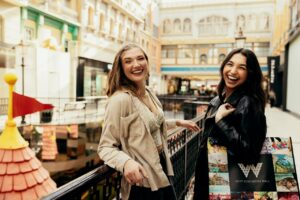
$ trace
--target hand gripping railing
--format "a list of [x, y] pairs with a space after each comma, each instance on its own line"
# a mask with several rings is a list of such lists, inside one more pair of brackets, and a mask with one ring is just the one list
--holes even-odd
[[[90, 199], [99, 199], [103, 200], [115, 198], [120, 200], [120, 186], [121, 174], [106, 165], [101, 165], [101, 166], [60, 187], [54, 192], [42, 198], [42, 200], [65, 199], [69, 200]], [[192, 178], [194, 171], [200, 137], [199, 133], [192, 132], [182, 128], [176, 128], [168, 132], [168, 147], [171, 154], [171, 159], [173, 164], [174, 174], [173, 182], [177, 197], [179, 200], [183, 199], [187, 191], [190, 180]], [[201, 127], [203, 116], [203, 115], [192, 119]]]

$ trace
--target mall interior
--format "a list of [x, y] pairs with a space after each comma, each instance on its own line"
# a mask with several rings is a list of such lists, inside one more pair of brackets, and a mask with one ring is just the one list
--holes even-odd
[[[107, 101], [108, 76], [115, 56], [119, 49], [126, 44], [133, 43], [142, 47], [148, 55], [150, 76], [147, 84], [160, 100], [166, 118], [185, 119], [192, 120], [202, 127], [204, 115], [210, 100], [217, 95], [217, 88], [220, 78], [220, 65], [230, 51], [236, 48], [250, 48], [257, 56], [264, 78], [263, 86], [267, 97], [275, 96], [275, 101], [266, 105], [267, 137], [274, 139], [279, 138], [287, 143], [291, 156], [286, 160], [292, 167], [292, 178], [296, 189], [290, 190], [267, 191], [259, 192], [250, 199], [262, 199], [263, 194], [268, 194], [271, 199], [299, 199], [299, 179], [296, 172], [300, 173], [300, 95], [298, 87], [300, 83], [300, 0], [0, 0], [0, 200], [48, 199], [120, 199], [120, 182], [122, 174], [108, 167], [98, 156], [97, 150], [102, 131], [105, 108]], [[195, 133], [179, 127], [168, 131], [168, 146], [175, 174], [173, 183], [177, 199], [192, 199], [194, 172], [201, 132]], [[44, 104], [51, 104], [53, 108], [13, 118], [12, 91], [35, 99]], [[220, 195], [212, 195], [210, 199], [242, 199], [221, 192]], [[289, 177], [281, 175], [276, 177], [276, 181], [281, 183]], [[216, 182], [226, 182], [225, 178], [220, 176]]]

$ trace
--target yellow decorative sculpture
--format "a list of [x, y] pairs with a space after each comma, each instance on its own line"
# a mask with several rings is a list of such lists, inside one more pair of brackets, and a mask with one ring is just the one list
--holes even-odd
[[18, 130], [15, 122], [13, 118], [13, 106], [12, 108], [13, 102], [13, 89], [15, 84], [17, 80], [17, 77], [13, 74], [5, 74], [4, 78], [6, 82], [9, 86], [9, 92], [8, 113], [8, 118], [6, 122], [5, 127], [1, 135], [0, 136], [0, 149], [16, 149], [29, 146], [28, 145], [28, 141], [27, 143], [20, 134]]
[[9, 87], [8, 119], [7, 119], [3, 133], [0, 136], [0, 167], [1, 171], [0, 176], [1, 183], [0, 188], [0, 199], [5, 200], [27, 200], [25, 199], [37, 200], [50, 193], [56, 190], [56, 183], [52, 180], [48, 171], [44, 169], [41, 162], [36, 157], [34, 152], [29, 148], [28, 143], [23, 138], [19, 132], [13, 117], [13, 88], [18, 78], [13, 74], [6, 74], [4, 78]]

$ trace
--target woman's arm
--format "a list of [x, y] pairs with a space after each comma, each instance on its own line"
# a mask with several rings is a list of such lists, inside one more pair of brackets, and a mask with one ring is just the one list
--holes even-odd
[[216, 131], [214, 137], [218, 138], [230, 151], [237, 158], [243, 160], [247, 159], [250, 162], [258, 157], [259, 154], [266, 136], [266, 119], [263, 111], [255, 110], [254, 101], [249, 98], [250, 97], [246, 97], [241, 99], [231, 116], [229, 115], [220, 119], [216, 124]]
[[190, 120], [174, 119], [168, 119], [167, 121], [166, 119], [167, 128], [170, 129], [175, 128], [177, 126], [183, 127], [189, 129], [189, 130], [197, 132], [201, 130], [200, 129], [196, 123]]

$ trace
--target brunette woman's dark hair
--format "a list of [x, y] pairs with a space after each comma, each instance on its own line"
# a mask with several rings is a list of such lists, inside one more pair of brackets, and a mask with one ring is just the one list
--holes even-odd
[[117, 52], [117, 53], [114, 60], [112, 68], [108, 76], [108, 88], [106, 92], [107, 96], [109, 96], [113, 95], [116, 91], [121, 89], [124, 88], [129, 90], [135, 94], [137, 93], [137, 88], [134, 82], [133, 82], [127, 78], [124, 72], [122, 65], [122, 57], [124, 53], [125, 52], [129, 50], [134, 48], [138, 48], [141, 50], [145, 57], [148, 64], [148, 57], [144, 50], [139, 46], [135, 44], [128, 44], [124, 46]]
[[266, 103], [266, 97], [265, 93], [263, 89], [263, 76], [260, 65], [256, 56], [252, 50], [241, 48], [236, 48], [238, 49], [233, 49], [226, 57], [223, 61], [220, 68], [221, 79], [218, 86], [218, 94], [221, 99], [225, 88], [225, 83], [223, 75], [223, 70], [225, 66], [230, 60], [233, 56], [234, 55], [239, 53], [246, 57], [246, 65], [248, 73], [246, 81], [239, 87], [244, 90], [246, 94], [253, 97], [258, 101], [259, 105], [258, 105], [260, 109], [264, 110]]

